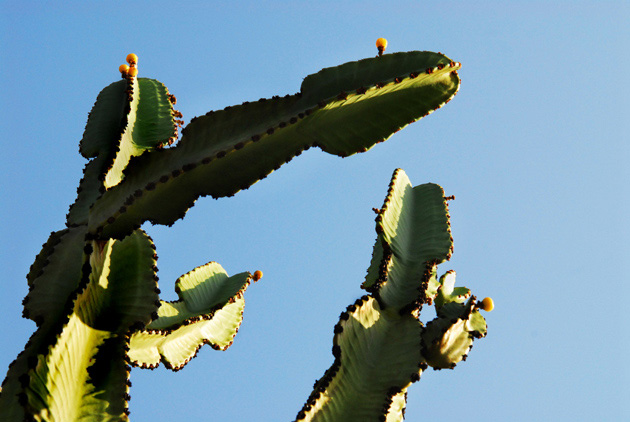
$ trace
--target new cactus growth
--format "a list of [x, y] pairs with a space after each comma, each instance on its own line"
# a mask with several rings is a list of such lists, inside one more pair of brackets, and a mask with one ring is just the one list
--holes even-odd
[[[235, 105], [194, 119], [182, 130], [181, 140], [172, 148], [183, 122], [180, 113], [172, 108], [176, 100], [158, 80], [136, 77], [138, 56], [131, 54], [119, 69], [124, 78], [102, 89], [90, 114], [78, 149], [87, 160], [75, 203], [71, 204], [64, 229], [52, 233], [26, 275], [29, 288], [22, 314], [36, 323], [37, 329], [8, 370], [0, 396], [0, 416], [6, 421], [128, 420], [129, 378], [131, 367], [154, 368], [162, 362], [168, 369], [179, 370], [206, 344], [223, 351], [231, 345], [243, 318], [244, 294], [251, 282], [262, 279], [262, 270], [230, 275], [215, 261], [193, 269], [175, 282], [178, 301], [160, 301], [156, 272], [157, 255], [151, 238], [138, 227], [145, 222], [170, 225], [183, 216], [200, 196], [226, 197], [244, 190], [312, 146], [342, 157], [366, 151], [404, 127], [447, 103], [459, 89], [458, 64], [440, 53], [412, 51], [357, 61], [326, 69], [305, 78], [299, 93]], [[451, 367], [465, 357], [474, 337], [485, 336], [485, 322], [477, 310], [493, 307], [485, 300], [476, 306], [468, 289], [454, 288], [454, 272], [437, 279], [437, 265], [450, 257], [452, 246], [446, 200], [439, 185], [411, 186], [403, 172], [397, 170], [377, 219], [377, 242], [363, 287], [369, 293], [347, 308], [335, 329], [333, 352], [336, 361], [317, 384], [297, 419], [320, 420], [401, 420], [406, 390], [428, 365], [438, 368]], [[435, 303], [438, 317], [424, 327], [417, 317], [424, 303]]]

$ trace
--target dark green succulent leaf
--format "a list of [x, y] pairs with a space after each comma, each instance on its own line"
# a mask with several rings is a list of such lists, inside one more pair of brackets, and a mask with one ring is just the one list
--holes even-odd
[[169, 92], [166, 86], [162, 83], [154, 79], [144, 78], [138, 78], [139, 99], [135, 123], [134, 121], [133, 141], [141, 150], [150, 150], [164, 146], [173, 142], [177, 134], [177, 129], [173, 114], [173, 106]]
[[[365, 151], [406, 125], [428, 114], [448, 101], [456, 93], [459, 86], [458, 70], [460, 65], [441, 55], [423, 52], [399, 53], [384, 67], [375, 59], [363, 60], [360, 64], [347, 67], [344, 73], [356, 73], [344, 82], [343, 87], [357, 86], [353, 92], [339, 92], [331, 96], [331, 88], [323, 82], [325, 74], [304, 85], [305, 91], [294, 95], [235, 106], [194, 119], [184, 130], [182, 139], [176, 147], [143, 155], [129, 164], [120, 178], [123, 182], [112, 188], [101, 197], [91, 211], [89, 224], [91, 233], [100, 233], [103, 238], [114, 237], [120, 238], [146, 220], [156, 224], [170, 224], [182, 217], [198, 197], [210, 195], [216, 198], [232, 195], [261, 179], [306, 149], [317, 146], [329, 153], [346, 156]], [[380, 69], [373, 74], [363, 69], [373, 66]], [[372, 81], [378, 76], [380, 83]]]
[[80, 225], [86, 225], [89, 218], [89, 210], [92, 205], [102, 194], [105, 189], [103, 182], [106, 173], [111, 163], [111, 158], [106, 154], [100, 154], [99, 156], [89, 161], [84, 168], [83, 175], [77, 190], [77, 198], [74, 203], [70, 206], [67, 216], [66, 226], [70, 227]]
[[119, 140], [126, 123], [124, 120], [125, 112], [130, 100], [127, 93], [128, 85], [126, 80], [121, 80], [111, 84], [102, 90], [98, 96], [95, 104], [89, 114], [84, 134], [79, 146], [80, 152], [85, 158], [92, 158], [102, 153], [108, 154], [115, 146], [114, 142]]
[[404, 315], [381, 309], [375, 299], [367, 296], [352, 305], [343, 313], [335, 330], [333, 353], [337, 359], [321, 380], [316, 382], [314, 390], [303, 409], [298, 414], [297, 420], [314, 421], [375, 421], [379, 420], [402, 421], [406, 390], [412, 382], [418, 380], [423, 364], [420, 348], [421, 323], [409, 313]]
[[82, 275], [82, 266], [85, 259], [84, 254], [86, 226], [79, 226], [53, 233], [33, 265], [27, 277], [29, 284], [29, 292], [24, 301], [24, 315], [40, 325], [46, 318], [50, 318], [54, 321], [59, 319], [69, 311], [65, 308], [69, 296], [78, 288]]
[[436, 265], [450, 258], [452, 247], [448, 209], [442, 188], [435, 184], [426, 184], [413, 187], [404, 171], [398, 169], [394, 173], [386, 199], [376, 218], [378, 236], [369, 270], [363, 287], [371, 291], [378, 291], [379, 298], [385, 306], [400, 310], [431, 299], [436, 295]]

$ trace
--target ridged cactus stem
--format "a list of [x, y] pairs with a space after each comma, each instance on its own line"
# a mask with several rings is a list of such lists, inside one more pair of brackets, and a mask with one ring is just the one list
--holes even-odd
[[[384, 55], [386, 40], [378, 39], [379, 56], [326, 69], [305, 78], [298, 93], [245, 103], [193, 119], [182, 131], [181, 140], [173, 147], [183, 122], [181, 113], [173, 109], [176, 99], [160, 81], [138, 76], [138, 57], [131, 53], [119, 68], [122, 79], [102, 89], [90, 114], [78, 150], [88, 160], [64, 228], [51, 234], [27, 275], [29, 291], [24, 301], [24, 316], [36, 322], [37, 329], [9, 369], [0, 394], [1, 420], [73, 421], [86, 420], [128, 421], [130, 367], [154, 368], [161, 363], [175, 371], [182, 369], [205, 343], [220, 351], [229, 348], [242, 322], [246, 288], [263, 277], [261, 270], [230, 275], [214, 261], [193, 269], [175, 282], [176, 302], [159, 300], [156, 250], [150, 237], [139, 227], [145, 222], [170, 225], [183, 216], [200, 196], [226, 197], [246, 189], [310, 147], [343, 157], [368, 150], [394, 133], [447, 103], [459, 91], [458, 63], [439, 53], [418, 51]], [[377, 218], [378, 238], [364, 288], [371, 292], [346, 309], [335, 329], [333, 352], [336, 361], [318, 383], [298, 419], [353, 420], [349, 415], [386, 416], [388, 421], [402, 418], [407, 388], [428, 365], [446, 368], [468, 351], [469, 337], [485, 335], [485, 324], [477, 309], [491, 310], [492, 302], [454, 297], [451, 276], [437, 280], [436, 265], [451, 256], [452, 242], [443, 191], [436, 184], [412, 188], [401, 170], [394, 177], [386, 200]], [[433, 301], [438, 309], [438, 317], [424, 328], [416, 317], [421, 305]]]

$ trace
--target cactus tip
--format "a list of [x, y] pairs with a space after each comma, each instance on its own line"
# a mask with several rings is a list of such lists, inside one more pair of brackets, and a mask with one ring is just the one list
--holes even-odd
[[491, 297], [486, 297], [478, 304], [479, 308], [487, 312], [491, 312], [494, 308], [494, 303]]
[[253, 276], [253, 280], [256, 281], [260, 280], [263, 276], [263, 272], [259, 270], [258, 270], [254, 272]]
[[381, 56], [382, 56], [387, 46], [387, 40], [384, 38], [378, 38], [376, 41], [376, 46], [378, 50], [378, 55]]

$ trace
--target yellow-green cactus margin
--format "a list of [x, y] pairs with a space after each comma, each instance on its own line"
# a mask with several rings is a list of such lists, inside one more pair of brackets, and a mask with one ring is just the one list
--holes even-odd
[[130, 362], [136, 366], [153, 369], [163, 362], [168, 369], [179, 370], [191, 359], [195, 356], [201, 346], [208, 343], [213, 349], [224, 350], [230, 346], [242, 322], [244, 305], [243, 294], [254, 277], [248, 272], [242, 273], [229, 277], [223, 268], [216, 262], [211, 262], [189, 272], [178, 279], [175, 288], [180, 300], [173, 302], [161, 302], [157, 318], [144, 329], [132, 334], [130, 341], [128, 355]]

